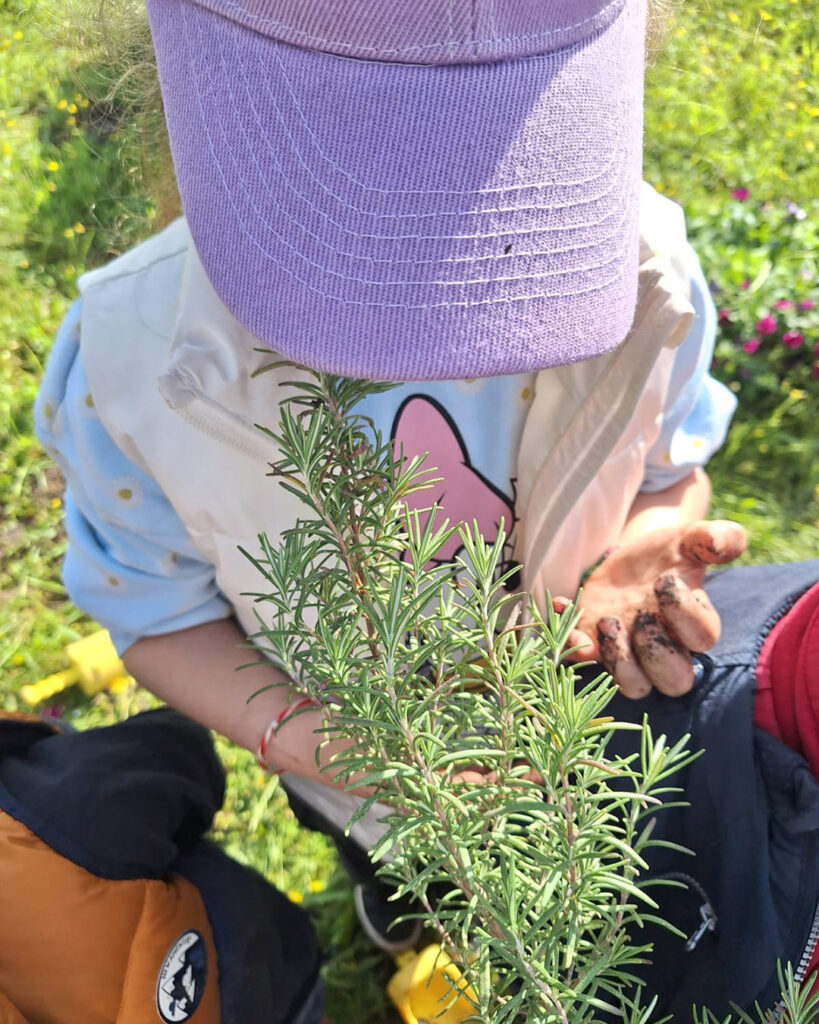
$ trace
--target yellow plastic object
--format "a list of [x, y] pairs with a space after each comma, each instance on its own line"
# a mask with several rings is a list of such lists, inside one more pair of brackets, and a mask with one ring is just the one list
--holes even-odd
[[79, 685], [86, 694], [92, 695], [105, 688], [112, 688], [129, 680], [126, 670], [118, 656], [107, 631], [100, 630], [66, 646], [64, 651], [71, 667], [20, 688], [21, 697], [31, 706], [43, 701], [75, 683]]
[[398, 957], [396, 961], [400, 968], [387, 984], [387, 991], [405, 1024], [460, 1024], [475, 1015], [475, 1006], [463, 995], [459, 994], [453, 1003], [453, 987], [475, 999], [474, 991], [461, 974], [458, 968], [438, 945], [429, 945], [419, 953], [411, 951]]

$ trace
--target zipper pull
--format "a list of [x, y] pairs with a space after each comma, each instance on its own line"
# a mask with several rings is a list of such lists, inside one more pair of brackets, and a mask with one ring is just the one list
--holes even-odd
[[694, 950], [706, 932], [712, 932], [716, 929], [717, 918], [712, 907], [708, 901], [699, 906], [702, 922], [694, 932], [688, 939], [685, 945], [686, 952], [690, 952]]

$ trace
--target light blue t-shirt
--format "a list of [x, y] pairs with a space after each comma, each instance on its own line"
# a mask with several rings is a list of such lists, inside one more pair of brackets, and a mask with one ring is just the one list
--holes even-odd
[[[231, 607], [216, 585], [214, 568], [194, 546], [184, 526], [156, 481], [122, 453], [97, 417], [79, 352], [81, 302], [75, 302], [59, 329], [35, 407], [37, 436], [66, 476], [65, 508], [68, 548], [63, 571], [66, 588], [73, 602], [109, 630], [120, 654], [140, 638], [187, 628], [230, 615]], [[536, 377], [535, 373], [478, 380], [410, 383], [366, 399], [359, 408], [383, 434], [405, 444], [405, 451], [431, 451], [430, 465], [445, 469], [446, 511], [450, 519], [478, 519], [479, 525], [514, 521], [516, 455]], [[648, 455], [642, 491], [663, 491], [705, 462], [722, 443], [737, 401], [730, 391], [708, 375], [716, 329], [716, 314], [701, 272], [692, 279], [692, 299], [697, 316], [675, 358], [661, 433]]]

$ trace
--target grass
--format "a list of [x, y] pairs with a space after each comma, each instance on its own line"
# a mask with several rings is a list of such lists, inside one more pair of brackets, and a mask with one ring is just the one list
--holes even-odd
[[[33, 440], [31, 407], [53, 335], [84, 268], [102, 263], [150, 232], [155, 209], [140, 183], [138, 170], [143, 142], [125, 108], [105, 98], [104, 79], [91, 51], [63, 30], [64, 6], [56, 0], [0, 0], [0, 442], [0, 698], [5, 709], [20, 708], [19, 687], [60, 668], [63, 645], [94, 627], [66, 599], [59, 576], [63, 546], [60, 478]], [[682, 8], [647, 82], [646, 178], [686, 207], [696, 244], [723, 305], [748, 332], [774, 301], [816, 294], [816, 273], [819, 173], [815, 152], [819, 119], [819, 34], [810, 0], [774, 0], [763, 7], [746, 0], [711, 6], [691, 0]], [[752, 539], [746, 561], [790, 561], [814, 556], [819, 548], [819, 458], [814, 418], [819, 387], [809, 364], [815, 333], [793, 357], [771, 343], [751, 360], [726, 333], [727, 353], [718, 370], [739, 395], [740, 409], [727, 443], [711, 464], [715, 513], [743, 521]], [[234, 857], [255, 867], [311, 910], [329, 952], [330, 1019], [372, 1022], [395, 1019], [382, 992], [392, 965], [372, 951], [355, 924], [349, 889], [326, 839], [298, 828], [275, 781], [262, 775], [249, 755], [219, 740], [219, 752], [228, 773], [228, 796], [213, 831]], [[72, 690], [59, 699], [65, 715], [82, 727], [113, 722], [152, 703], [143, 691], [128, 689], [87, 699]], [[779, 212], [789, 201], [806, 210], [805, 226], [795, 233]], [[740, 187], [750, 192], [741, 208], [731, 194]]]

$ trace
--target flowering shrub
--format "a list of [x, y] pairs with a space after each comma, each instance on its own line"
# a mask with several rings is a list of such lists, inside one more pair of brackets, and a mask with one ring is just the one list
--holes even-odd
[[819, 394], [819, 298], [817, 294], [819, 259], [818, 203], [807, 211], [793, 202], [775, 203], [757, 201], [749, 188], [736, 188], [728, 198], [689, 218], [690, 232], [711, 286], [719, 312], [714, 372], [740, 397], [740, 408], [758, 417], [771, 413], [791, 393]]

